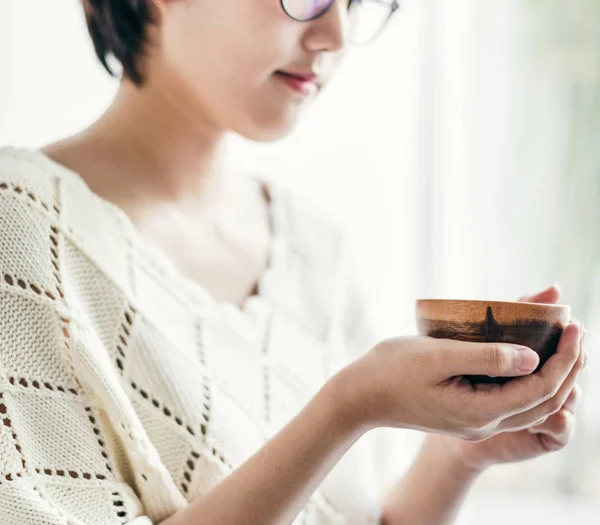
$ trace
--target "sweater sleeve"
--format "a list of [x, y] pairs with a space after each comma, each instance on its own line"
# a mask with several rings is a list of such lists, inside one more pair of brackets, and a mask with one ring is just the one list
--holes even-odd
[[78, 378], [71, 354], [74, 343], [74, 317], [64, 301], [58, 254], [58, 221], [53, 221], [55, 209], [45, 181], [28, 181], [0, 169], [0, 525], [101, 525], [120, 524], [151, 525], [152, 521], [145, 516], [134, 485], [128, 482], [127, 468], [119, 458], [124, 458], [114, 430], [100, 402]]

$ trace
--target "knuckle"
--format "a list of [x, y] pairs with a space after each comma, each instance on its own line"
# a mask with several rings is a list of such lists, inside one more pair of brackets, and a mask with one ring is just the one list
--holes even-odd
[[567, 431], [570, 425], [571, 419], [569, 413], [566, 411], [560, 411], [553, 416], [553, 424], [557, 432], [563, 432]]
[[484, 369], [486, 374], [491, 377], [496, 377], [502, 374], [502, 371], [507, 368], [507, 357], [501, 346], [497, 344], [491, 344], [486, 346], [485, 353]]

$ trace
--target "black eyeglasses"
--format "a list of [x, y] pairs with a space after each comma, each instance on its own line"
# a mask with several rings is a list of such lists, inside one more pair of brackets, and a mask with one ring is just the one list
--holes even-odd
[[[399, 0], [346, 0], [349, 19], [349, 41], [354, 45], [367, 45], [375, 41], [385, 28], [394, 14], [400, 7]], [[280, 0], [283, 9], [289, 17], [300, 22], [307, 22], [323, 16], [332, 6], [336, 0]]]

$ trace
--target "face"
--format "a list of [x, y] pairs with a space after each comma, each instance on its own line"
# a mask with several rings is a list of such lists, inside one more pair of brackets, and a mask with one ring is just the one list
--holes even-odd
[[319, 88], [312, 82], [302, 84], [277, 72], [281, 71], [319, 75], [318, 81], [325, 83], [337, 68], [346, 48], [347, 30], [347, 3], [339, 0], [321, 17], [307, 22], [299, 22], [287, 16], [279, 0], [156, 0], [158, 20], [151, 36], [153, 43], [145, 67], [148, 83], [159, 84], [164, 93], [184, 104], [189, 115], [201, 115], [217, 128], [234, 132], [253, 140], [272, 140], [288, 134], [302, 113], [318, 94]]

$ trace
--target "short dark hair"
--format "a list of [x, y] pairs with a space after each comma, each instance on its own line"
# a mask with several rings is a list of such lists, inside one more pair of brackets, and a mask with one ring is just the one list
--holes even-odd
[[145, 53], [148, 42], [147, 28], [153, 21], [152, 0], [82, 0], [89, 32], [92, 39], [97, 56], [104, 67], [113, 76], [117, 75], [109, 64], [109, 57], [114, 57], [122, 66], [124, 75], [138, 85], [142, 85], [144, 81], [143, 74], [140, 68], [140, 60]]

